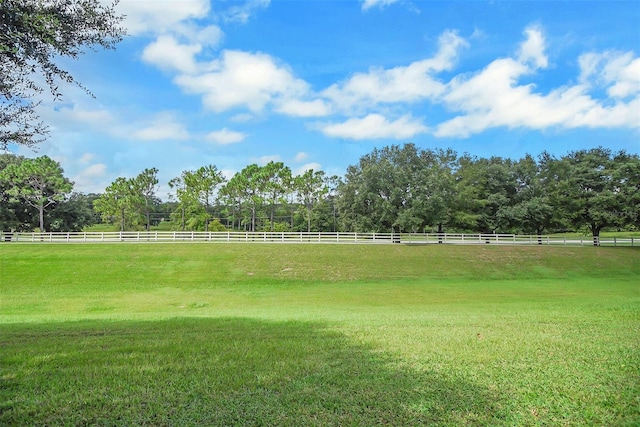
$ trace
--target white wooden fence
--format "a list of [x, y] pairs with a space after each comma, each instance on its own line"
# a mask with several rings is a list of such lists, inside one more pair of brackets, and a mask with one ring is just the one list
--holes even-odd
[[313, 232], [216, 232], [166, 231], [131, 231], [129, 232], [80, 232], [44, 233], [0, 232], [0, 240], [1, 244], [12, 243], [89, 243], [112, 242], [209, 242], [318, 243], [334, 244], [338, 243], [351, 244], [446, 244], [483, 245], [487, 244], [510, 245], [589, 246], [597, 245], [602, 246], [640, 246], [640, 238], [622, 237], [593, 238], [588, 236], [576, 237], [500, 234], [400, 233], [341, 233], [331, 232], [327, 233]]

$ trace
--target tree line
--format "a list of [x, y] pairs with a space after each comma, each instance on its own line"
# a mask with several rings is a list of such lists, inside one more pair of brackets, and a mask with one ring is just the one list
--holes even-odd
[[348, 168], [343, 177], [329, 176], [323, 171], [308, 170], [296, 176], [283, 162], [249, 165], [227, 180], [214, 164], [184, 171], [167, 183], [171, 191], [168, 201], [158, 198], [159, 181], [157, 168], [146, 169], [133, 178], [119, 177], [100, 194], [73, 193], [73, 185], [57, 162], [45, 156], [32, 159], [6, 154], [0, 156], [0, 226], [5, 230], [79, 231], [97, 223], [110, 224], [117, 230], [138, 230], [159, 227], [166, 230], [321, 231], [392, 232], [454, 232], [539, 234], [563, 231], [587, 231], [595, 237], [604, 229], [640, 230], [640, 157], [623, 151], [614, 153], [603, 147], [574, 151], [558, 158], [544, 151], [536, 159], [529, 154], [518, 160], [499, 157], [481, 158], [442, 149], [420, 149], [412, 143], [375, 149]]

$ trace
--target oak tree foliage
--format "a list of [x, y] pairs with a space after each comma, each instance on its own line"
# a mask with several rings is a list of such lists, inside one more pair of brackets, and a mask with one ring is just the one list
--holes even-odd
[[9, 197], [9, 201], [16, 201], [33, 208], [37, 209], [39, 220], [39, 228], [41, 232], [45, 231], [44, 221], [45, 211], [53, 205], [64, 200], [73, 187], [73, 183], [64, 176], [64, 172], [59, 163], [46, 156], [33, 159], [26, 159], [18, 163], [11, 163], [0, 172], [0, 181], [6, 185], [5, 194]]
[[115, 11], [116, 1], [106, 5], [97, 0], [0, 0], [0, 147], [5, 148], [10, 144], [33, 146], [42, 141], [48, 133], [48, 126], [39, 119], [36, 107], [40, 104], [39, 95], [47, 89], [56, 100], [62, 97], [61, 83], [78, 85], [90, 94], [88, 90], [77, 81], [72, 74], [59, 65], [60, 58], [78, 59], [87, 49], [94, 50], [98, 48], [112, 49], [124, 37], [125, 31], [120, 25], [124, 17]]

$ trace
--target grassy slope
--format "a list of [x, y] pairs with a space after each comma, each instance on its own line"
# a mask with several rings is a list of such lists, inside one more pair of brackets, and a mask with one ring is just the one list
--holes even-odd
[[415, 425], [421, 423], [446, 425], [631, 424], [640, 421], [640, 357], [637, 347], [640, 318], [640, 250], [601, 248], [281, 245], [177, 245], [2, 245], [0, 255], [0, 423], [101, 424], [130, 424], [167, 425], [203, 424], [280, 425]]

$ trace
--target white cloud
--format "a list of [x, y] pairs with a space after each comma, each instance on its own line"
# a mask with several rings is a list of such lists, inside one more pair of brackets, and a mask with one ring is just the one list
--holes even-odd
[[531, 86], [513, 87], [519, 78], [530, 71], [525, 65], [511, 59], [497, 59], [490, 64], [483, 70], [470, 78], [465, 75], [454, 78], [449, 84], [448, 92], [443, 97], [444, 101], [454, 110], [471, 111], [482, 111], [490, 109], [496, 105], [508, 108], [518, 105], [531, 90]]
[[309, 156], [308, 153], [304, 152], [300, 152], [298, 153], [297, 153], [294, 159], [295, 162], [298, 163], [305, 161]]
[[295, 169], [292, 173], [295, 176], [300, 176], [302, 175], [309, 170], [318, 171], [322, 170], [322, 165], [319, 163], [315, 162], [311, 162], [303, 165]]
[[277, 112], [287, 115], [297, 117], [320, 117], [329, 115], [331, 112], [331, 108], [324, 100], [318, 99], [311, 101], [304, 101], [296, 99], [287, 99], [281, 101], [276, 109]]
[[139, 35], [144, 33], [159, 34], [170, 30], [183, 21], [207, 17], [210, 7], [210, 0], [182, 0], [178, 1], [158, 0], [121, 0], [116, 9], [127, 16], [123, 24], [127, 29], [129, 35]]
[[362, 10], [364, 10], [365, 11], [375, 7], [382, 8], [394, 3], [395, 3], [400, 0], [363, 0], [362, 5]]
[[[518, 84], [523, 76], [532, 74], [548, 64], [544, 49], [545, 42], [541, 30], [530, 26], [525, 32], [527, 38], [521, 45], [516, 59], [504, 58], [494, 60], [486, 68], [472, 76], [459, 76], [453, 79], [442, 99], [447, 107], [462, 114], [438, 125], [434, 134], [440, 136], [466, 137], [494, 127], [541, 129], [552, 127], [574, 128], [579, 127], [640, 127], [638, 103], [639, 79], [634, 74], [637, 60], [630, 55], [601, 56], [592, 54], [582, 56], [579, 61], [581, 67], [580, 84], [560, 87], [545, 94], [535, 92], [536, 88], [534, 84]], [[610, 96], [625, 96], [636, 95], [635, 99], [628, 102], [595, 99], [589, 94], [590, 81], [600, 82], [607, 87]]]
[[251, 121], [255, 118], [254, 115], [247, 113], [241, 113], [235, 115], [230, 118], [231, 121], [237, 123], [245, 123]]
[[180, 75], [175, 78], [175, 82], [187, 92], [197, 94], [202, 94], [205, 107], [215, 112], [220, 112], [235, 108], [245, 107], [254, 112], [261, 112], [266, 105], [278, 99], [295, 98], [308, 92], [308, 85], [302, 80], [295, 78], [288, 68], [277, 63], [275, 59], [267, 54], [225, 50], [219, 59], [210, 64], [211, 71], [197, 76]]
[[520, 45], [518, 60], [522, 63], [532, 63], [535, 67], [544, 68], [548, 66], [548, 59], [544, 52], [546, 47], [544, 37], [541, 28], [536, 26], [532, 26], [525, 29], [526, 40]]
[[619, 102], [611, 106], [605, 106], [593, 101], [589, 108], [584, 108], [568, 119], [564, 126], [568, 128], [582, 127], [593, 128], [617, 128], [621, 127], [634, 128], [640, 128], [640, 97], [637, 97], [627, 103]]
[[270, 0], [249, 0], [242, 4], [236, 5], [230, 8], [223, 13], [223, 18], [228, 22], [232, 22], [247, 23], [251, 16], [257, 11], [268, 7], [270, 3]]
[[614, 76], [612, 79], [613, 85], [608, 90], [609, 95], [615, 98], [623, 98], [636, 95], [640, 92], [640, 58], [636, 58], [624, 64], [617, 64], [610, 70]]
[[145, 141], [168, 140], [187, 140], [190, 136], [188, 132], [182, 124], [176, 121], [172, 114], [168, 113], [161, 113], [147, 126], [132, 133], [133, 138]]
[[456, 117], [439, 125], [435, 133], [436, 136], [450, 136], [467, 137], [471, 134], [480, 132], [488, 128], [502, 126], [511, 127], [527, 127], [539, 129], [566, 121], [583, 107], [585, 102], [589, 103], [589, 100], [579, 88], [572, 90], [561, 89], [544, 96], [533, 93], [534, 85], [517, 85], [518, 78], [530, 71], [527, 66], [511, 59], [500, 59], [493, 62], [481, 72], [466, 80], [460, 77], [451, 82], [450, 89], [444, 98], [446, 105], [454, 111], [462, 111], [464, 115]]
[[256, 163], [263, 166], [269, 163], [270, 162], [277, 162], [281, 161], [281, 157], [278, 155], [266, 155], [259, 158], [258, 158]]
[[105, 109], [86, 109], [77, 104], [71, 105], [73, 106], [57, 108], [54, 106], [48, 106], [45, 116], [56, 115], [55, 122], [66, 127], [72, 128], [78, 125], [85, 125], [94, 128], [103, 128], [109, 126], [113, 123], [115, 119], [111, 113]]
[[190, 42], [199, 44], [203, 46], [218, 46], [224, 37], [222, 30], [217, 25], [212, 25], [201, 27], [191, 22], [183, 22], [171, 28], [171, 32], [177, 36]]
[[640, 58], [635, 58], [633, 52], [622, 52], [608, 51], [601, 53], [588, 53], [580, 56], [579, 63], [581, 69], [580, 82], [586, 85], [597, 87], [606, 87], [608, 95], [614, 98], [626, 98], [632, 96], [637, 96], [640, 92]]
[[79, 98], [80, 102], [74, 102], [77, 100], [73, 96], [69, 97], [74, 101], [60, 105], [56, 105], [55, 101], [50, 100], [46, 103], [42, 103], [38, 108], [38, 112], [45, 122], [49, 124], [51, 132], [50, 139], [74, 137], [89, 132], [95, 132], [116, 137], [120, 137], [124, 126], [119, 120], [118, 115], [118, 110], [110, 111], [98, 103], [95, 99], [88, 97], [84, 94], [85, 99]]
[[363, 118], [352, 118], [342, 123], [334, 124], [326, 124], [321, 127], [321, 132], [327, 136], [359, 140], [366, 139], [377, 139], [384, 138], [401, 139], [410, 138], [418, 134], [427, 132], [428, 128], [421, 123], [410, 116], [406, 115], [394, 121], [388, 121], [384, 116], [377, 114], [370, 114]]
[[173, 36], [159, 36], [156, 41], [146, 46], [142, 54], [143, 61], [154, 65], [162, 69], [190, 74], [197, 72], [197, 67], [194, 56], [203, 49], [199, 44], [191, 45], [186, 45], [178, 43]]
[[243, 141], [247, 135], [243, 133], [235, 131], [230, 130], [224, 127], [222, 130], [210, 132], [207, 136], [206, 139], [220, 145], [228, 145], [237, 143]]
[[74, 187], [75, 191], [80, 191], [86, 193], [98, 193], [103, 191], [106, 184], [107, 172], [107, 166], [103, 163], [96, 163], [88, 166], [81, 170], [70, 179], [74, 182]]
[[107, 166], [102, 163], [97, 163], [89, 166], [80, 172], [79, 176], [86, 178], [92, 178], [101, 177], [105, 176], [107, 170]]
[[349, 110], [356, 106], [373, 106], [380, 103], [401, 103], [414, 102], [430, 98], [434, 99], [443, 93], [446, 88], [445, 84], [437, 80], [432, 74], [451, 69], [461, 48], [468, 46], [468, 43], [455, 32], [446, 30], [439, 38], [439, 49], [434, 57], [415, 62], [407, 66], [402, 66], [389, 69], [373, 68], [367, 73], [358, 73], [342, 84], [334, 84], [324, 91], [323, 95], [332, 100], [336, 105], [345, 110]]
[[94, 158], [95, 157], [94, 154], [90, 153], [85, 153], [80, 157], [79, 162], [82, 164], [86, 164], [91, 162]]

